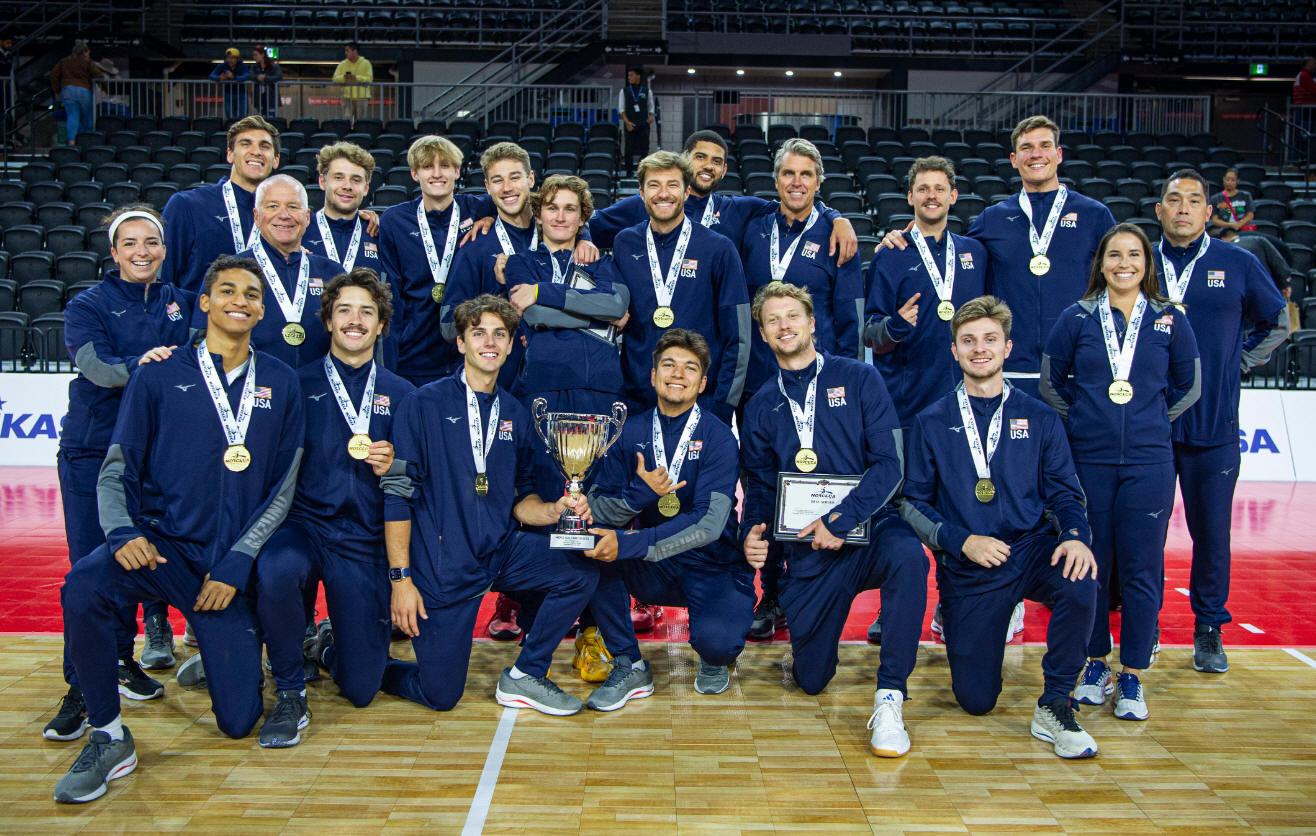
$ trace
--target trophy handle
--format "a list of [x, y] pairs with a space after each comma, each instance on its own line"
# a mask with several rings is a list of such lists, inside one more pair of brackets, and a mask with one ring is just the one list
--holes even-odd
[[627, 408], [622, 402], [614, 402], [612, 409], [613, 413], [611, 417], [605, 417], [605, 420], [615, 428], [610, 439], [599, 453], [598, 458], [602, 458], [615, 443], [619, 440], [624, 423], [627, 417]]
[[543, 441], [547, 452], [552, 452], [552, 446], [544, 431], [541, 427], [541, 423], [546, 423], [545, 419], [547, 415], [547, 402], [545, 398], [541, 397], [536, 397], [532, 403], [532, 409], [533, 425], [536, 432]]

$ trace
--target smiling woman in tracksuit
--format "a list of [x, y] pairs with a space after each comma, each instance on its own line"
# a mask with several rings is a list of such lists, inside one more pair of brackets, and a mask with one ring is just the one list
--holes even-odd
[[[1088, 646], [1089, 659], [1074, 695], [1078, 701], [1098, 706], [1115, 689], [1114, 714], [1121, 719], [1146, 720], [1148, 713], [1139, 674], [1150, 665], [1156, 625], [1163, 592], [1165, 539], [1174, 499], [1175, 476], [1170, 423], [1200, 397], [1201, 367], [1196, 341], [1186, 316], [1162, 294], [1148, 238], [1133, 224], [1119, 224], [1100, 240], [1084, 298], [1065, 310], [1050, 334], [1043, 357], [1040, 392], [1065, 419], [1080, 480], [1086, 495], [1099, 574], [1098, 606]], [[1123, 669], [1114, 684], [1105, 659], [1111, 649], [1108, 600], [1113, 566], [1117, 572], [1123, 606], [1120, 647]]]

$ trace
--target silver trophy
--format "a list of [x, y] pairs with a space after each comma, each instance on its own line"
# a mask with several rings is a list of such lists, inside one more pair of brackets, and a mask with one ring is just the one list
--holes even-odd
[[[574, 499], [582, 495], [582, 483], [589, 469], [619, 438], [627, 413], [626, 405], [614, 401], [612, 416], [576, 413], [548, 412], [546, 398], [536, 398], [531, 405], [535, 429], [567, 479], [566, 494]], [[556, 529], [550, 536], [550, 547], [579, 550], [592, 549], [596, 538], [589, 533], [583, 518], [569, 510], [562, 514]], [[615, 428], [609, 439], [609, 427]]]

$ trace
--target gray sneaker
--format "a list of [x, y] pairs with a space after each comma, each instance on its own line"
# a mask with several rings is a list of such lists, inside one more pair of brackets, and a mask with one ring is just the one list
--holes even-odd
[[267, 748], [284, 748], [297, 745], [300, 741], [300, 730], [307, 727], [311, 716], [306, 697], [300, 690], [284, 690], [277, 692], [275, 705], [261, 729], [259, 736], [259, 746]]
[[181, 664], [178, 668], [176, 674], [176, 679], [179, 685], [186, 688], [198, 688], [207, 686], [207, 679], [200, 652], [196, 653]]
[[1228, 671], [1228, 664], [1227, 657], [1222, 644], [1221, 631], [1219, 627], [1199, 624], [1194, 629], [1194, 643], [1193, 666], [1198, 672], [1223, 673]]
[[140, 658], [142, 667], [147, 670], [158, 670], [172, 668], [175, 664], [173, 630], [164, 614], [157, 613], [147, 618], [144, 624], [145, 646]]
[[586, 703], [590, 709], [607, 712], [620, 709], [631, 699], [643, 698], [652, 695], [654, 689], [651, 668], [647, 661], [641, 661], [640, 667], [634, 667], [632, 662], [626, 655], [613, 657], [613, 667], [606, 680], [592, 692]]
[[697, 693], [707, 695], [719, 694], [727, 690], [730, 684], [730, 672], [728, 666], [720, 666], [708, 664], [701, 657], [699, 669], [694, 680], [694, 688]]
[[528, 675], [518, 679], [512, 679], [509, 668], [504, 670], [496, 688], [496, 700], [500, 705], [513, 708], [532, 708], [543, 713], [556, 716], [568, 716], [579, 712], [583, 707], [583, 702], [576, 697], [566, 693], [547, 677], [536, 677]]
[[108, 782], [131, 773], [137, 764], [132, 735], [125, 725], [122, 740], [113, 741], [105, 731], [93, 730], [87, 743], [70, 769], [56, 784], [54, 801], [64, 803], [82, 803], [91, 801], [105, 794]]

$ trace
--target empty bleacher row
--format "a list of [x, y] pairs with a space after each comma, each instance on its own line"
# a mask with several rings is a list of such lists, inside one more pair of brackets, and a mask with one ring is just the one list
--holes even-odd
[[[11, 179], [0, 182], [0, 308], [12, 336], [19, 328], [52, 327], [68, 300], [97, 281], [108, 260], [108, 241], [101, 221], [113, 206], [142, 199], [160, 209], [173, 193], [227, 176], [226, 135], [219, 120], [198, 120], [102, 117], [95, 132], [81, 135], [77, 146], [52, 148], [47, 159], [30, 161]], [[782, 141], [797, 135], [815, 142], [824, 157], [825, 173], [819, 188], [822, 199], [850, 219], [861, 239], [861, 259], [869, 260], [882, 231], [912, 220], [903, 182], [909, 166], [920, 155], [943, 154], [956, 163], [960, 196], [952, 211], [950, 229], [962, 233], [984, 207], [1018, 192], [1021, 183], [1009, 161], [1009, 133], [945, 129], [804, 125], [710, 125], [729, 141], [728, 172], [719, 191], [776, 197], [771, 157]], [[414, 135], [442, 133], [458, 144], [467, 156], [461, 186], [474, 192], [484, 189], [478, 153], [497, 141], [515, 140], [529, 151], [537, 176], [570, 172], [588, 180], [598, 207], [638, 190], [638, 182], [620, 177], [616, 124], [570, 122], [428, 122], [358, 120], [353, 127], [344, 120], [293, 120], [279, 124], [283, 147], [280, 170], [307, 184], [312, 208], [321, 206], [314, 159], [321, 146], [346, 138], [372, 151], [377, 163], [367, 204], [379, 209], [417, 196], [405, 154]], [[1289, 184], [1268, 178], [1262, 166], [1244, 162], [1209, 134], [1064, 133], [1061, 181], [1107, 204], [1116, 218], [1140, 224], [1154, 240], [1160, 237], [1154, 210], [1161, 181], [1175, 169], [1192, 166], [1203, 172], [1215, 190], [1229, 166], [1239, 169], [1242, 189], [1253, 192], [1257, 227], [1285, 242], [1296, 276], [1311, 276], [1293, 296], [1301, 301], [1309, 284], [1316, 284], [1311, 254], [1316, 246], [1316, 201], [1298, 198]], [[39, 359], [44, 335], [32, 330], [24, 350], [29, 360]], [[17, 359], [13, 344], [0, 345], [0, 362]]]

